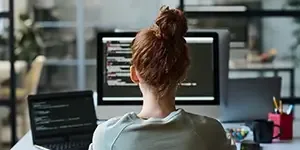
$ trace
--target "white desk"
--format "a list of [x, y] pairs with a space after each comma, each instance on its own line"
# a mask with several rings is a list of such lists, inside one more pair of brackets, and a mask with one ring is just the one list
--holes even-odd
[[[289, 141], [277, 143], [267, 144], [260, 144], [262, 148], [262, 150], [299, 150], [300, 148], [300, 138], [296, 138], [298, 139], [294, 139], [293, 141]], [[240, 150], [240, 144], [237, 144], [237, 150]]]
[[258, 63], [250, 62], [249, 62], [243, 59], [237, 59], [233, 60], [230, 60], [229, 63], [229, 68], [232, 70], [237, 70], [241, 69], [246, 70], [252, 70], [254, 69], [259, 70], [270, 69], [268, 70], [277, 69], [293, 69], [295, 68], [295, 64], [291, 61], [287, 61], [275, 60], [274, 62], [270, 63], [262, 63], [256, 62]]
[[30, 131], [24, 135], [25, 136], [21, 138], [15, 146], [14, 144], [14, 147], [10, 150], [39, 150], [37, 149], [34, 147], [33, 148], [32, 138], [31, 131]]
[[[293, 141], [277, 143], [267, 144], [261, 144], [263, 148], [263, 150], [299, 150], [300, 148], [300, 138], [295, 138]], [[33, 146], [31, 132], [29, 131], [11, 150], [39, 150], [34, 147]], [[239, 150], [239, 144], [237, 144], [237, 150]]]

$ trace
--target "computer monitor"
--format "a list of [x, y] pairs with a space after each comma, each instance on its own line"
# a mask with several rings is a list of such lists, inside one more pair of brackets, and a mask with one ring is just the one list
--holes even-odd
[[227, 101], [222, 101], [220, 104], [220, 111], [221, 116], [219, 117], [220, 121], [225, 122], [243, 122], [256, 120], [261, 119], [268, 119], [268, 113], [273, 112], [274, 110], [273, 101], [273, 97], [280, 98], [281, 88], [281, 84], [282, 80], [281, 77], [261, 77], [259, 78], [241, 78], [229, 79], [228, 86], [228, 97]]
[[[185, 38], [188, 44], [191, 57], [191, 67], [189, 70], [187, 80], [179, 87], [176, 99], [176, 105], [218, 105], [221, 97], [220, 93], [224, 94], [223, 90], [227, 88], [221, 88], [220, 83], [220, 75], [220, 71], [225, 71], [225, 78], [228, 77], [228, 58], [226, 59], [227, 63], [220, 62], [220, 57], [228, 57], [228, 55], [220, 55], [220, 49], [219, 47], [220, 43], [224, 44], [224, 40], [228, 42], [230, 41], [222, 36], [222, 42], [219, 42], [219, 36], [217, 32], [211, 31], [197, 31], [193, 32], [188, 32]], [[138, 105], [142, 104], [142, 100], [141, 93], [137, 85], [131, 82], [129, 75], [129, 71], [131, 56], [131, 52], [130, 45], [136, 34], [136, 32], [106, 32], [98, 34], [97, 76], [98, 80], [97, 83], [98, 105]], [[223, 48], [225, 53], [226, 48], [228, 54], [228, 45]], [[222, 69], [224, 64], [227, 69]], [[221, 63], [222, 67], [219, 66]]]
[[244, 48], [247, 46], [248, 36], [248, 25], [249, 21], [248, 18], [238, 18], [238, 21], [236, 21], [236, 17], [227, 17], [221, 16], [223, 17], [213, 16], [202, 16], [190, 15], [190, 14], [198, 12], [223, 12], [230, 11], [239, 12], [243, 12], [247, 11], [247, 7], [242, 5], [228, 6], [208, 6], [190, 5], [186, 5], [184, 9], [187, 15], [188, 19], [189, 28], [192, 29], [212, 29], [216, 28], [221, 29], [228, 29], [230, 32], [230, 40], [231, 38], [230, 47], [233, 48]]

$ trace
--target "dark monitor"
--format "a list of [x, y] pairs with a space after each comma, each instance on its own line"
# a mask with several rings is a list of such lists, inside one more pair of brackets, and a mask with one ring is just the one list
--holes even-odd
[[260, 78], [245, 78], [229, 79], [228, 86], [228, 100], [220, 102], [220, 121], [225, 122], [240, 122], [251, 121], [261, 119], [268, 119], [268, 113], [273, 112], [274, 110], [273, 101], [273, 97], [280, 98], [281, 89], [281, 85], [282, 79], [279, 77], [264, 77]]
[[[98, 34], [97, 74], [97, 82], [98, 104], [101, 105], [138, 105], [142, 104], [142, 97], [139, 87], [130, 80], [129, 71], [131, 56], [131, 52], [130, 45], [136, 34], [136, 32], [107, 32]], [[188, 32], [185, 38], [188, 44], [191, 60], [191, 64], [186, 81], [181, 84], [176, 95], [176, 104], [181, 105], [191, 105], [195, 104], [202, 105], [218, 105], [220, 100], [219, 59], [219, 35], [215, 32]]]
[[213, 28], [222, 29], [226, 29], [230, 31], [230, 40], [231, 38], [230, 47], [233, 48], [244, 48], [247, 46], [248, 36], [248, 26], [249, 22], [247, 18], [246, 17], [238, 18], [238, 22], [236, 17], [228, 17], [220, 16], [222, 17], [214, 16], [199, 16], [189, 15], [189, 12], [195, 13], [196, 12], [223, 12], [230, 11], [239, 12], [243, 12], [247, 11], [247, 7], [242, 5], [238, 6], [239, 5], [231, 6], [203, 6], [191, 5], [187, 5], [184, 9], [187, 14], [189, 27], [191, 29], [215, 29]]
[[93, 99], [93, 91], [83, 91], [81, 92], [69, 92], [45, 94], [32, 95], [28, 96], [29, 113], [30, 117], [31, 127], [34, 138], [40, 138], [52, 136], [54, 137], [57, 136], [77, 134], [92, 133], [95, 129], [97, 125], [96, 123], [97, 121]]

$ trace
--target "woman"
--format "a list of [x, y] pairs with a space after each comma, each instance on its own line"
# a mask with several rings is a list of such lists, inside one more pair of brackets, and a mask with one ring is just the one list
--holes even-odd
[[170, 9], [167, 7], [162, 7], [154, 25], [139, 32], [132, 43], [133, 56], [132, 57], [131, 78], [134, 83], [138, 84], [143, 96], [143, 106], [140, 114], [132, 113], [128, 113], [121, 117], [113, 118], [98, 126], [94, 134], [93, 141], [90, 147], [91, 150], [229, 150], [233, 148], [230, 144], [220, 123], [214, 119], [185, 112], [184, 109], [175, 109], [175, 97], [178, 84], [185, 79], [190, 62], [187, 45], [184, 36], [187, 31], [187, 21], [182, 11], [175, 9]]

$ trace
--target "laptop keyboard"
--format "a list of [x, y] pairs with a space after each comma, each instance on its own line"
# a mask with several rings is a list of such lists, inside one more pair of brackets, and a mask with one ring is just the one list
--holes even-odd
[[52, 150], [66, 150], [79, 149], [83, 148], [88, 149], [88, 147], [90, 143], [91, 142], [83, 141], [74, 141], [70, 142], [63, 143], [53, 144], [48, 144], [43, 146], [45, 147]]

